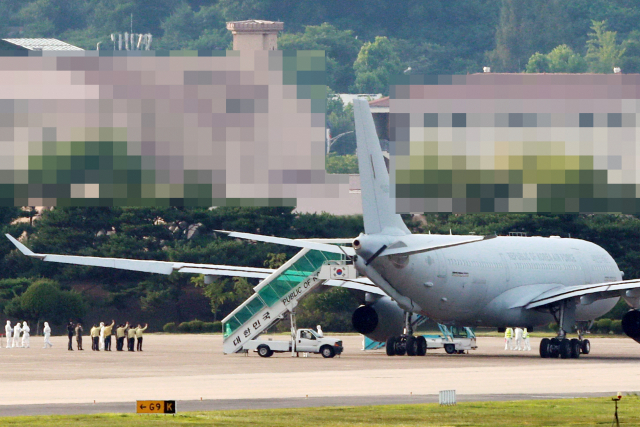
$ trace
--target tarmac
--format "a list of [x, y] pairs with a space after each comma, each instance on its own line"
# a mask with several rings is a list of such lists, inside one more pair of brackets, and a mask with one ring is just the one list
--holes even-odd
[[91, 351], [89, 340], [85, 339], [85, 351], [67, 351], [67, 337], [52, 337], [53, 349], [42, 349], [42, 338], [32, 336], [30, 349], [0, 349], [2, 384], [0, 388], [0, 416], [135, 412], [135, 400], [177, 400], [177, 411], [360, 405], [437, 402], [439, 390], [456, 390], [458, 401], [546, 399], [613, 395], [617, 392], [634, 393], [640, 390], [640, 345], [628, 338], [591, 338], [591, 353], [578, 359], [540, 359], [537, 349], [540, 339], [531, 338], [532, 351], [505, 351], [503, 338], [478, 338], [479, 349], [463, 355], [448, 355], [442, 350], [429, 351], [425, 357], [387, 356], [384, 351], [361, 351], [362, 337], [353, 335], [342, 337], [346, 351], [339, 357], [325, 359], [318, 355], [293, 357], [288, 353], [262, 359], [256, 353], [223, 355], [221, 335], [181, 335], [147, 334], [142, 352], [115, 352], [98, 352]]

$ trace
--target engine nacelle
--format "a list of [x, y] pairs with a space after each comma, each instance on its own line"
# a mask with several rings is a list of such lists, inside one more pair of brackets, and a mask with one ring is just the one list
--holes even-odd
[[636, 341], [636, 342], [640, 343], [640, 311], [636, 310], [631, 310], [625, 314], [622, 319], [622, 327], [625, 334]]
[[388, 295], [380, 298], [371, 304], [366, 305], [362, 305], [355, 310], [352, 316], [352, 323], [355, 330], [371, 339], [375, 341], [384, 342], [391, 336], [397, 336], [402, 334], [404, 327], [404, 312]]

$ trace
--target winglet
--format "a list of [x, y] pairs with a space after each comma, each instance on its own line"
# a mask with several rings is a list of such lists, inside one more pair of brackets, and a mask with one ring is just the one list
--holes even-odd
[[44, 258], [45, 255], [36, 254], [9, 234], [5, 234], [6, 237], [25, 255], [30, 257], [43, 258]]

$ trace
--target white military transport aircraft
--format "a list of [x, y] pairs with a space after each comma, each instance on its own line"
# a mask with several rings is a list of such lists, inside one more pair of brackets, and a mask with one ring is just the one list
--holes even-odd
[[[352, 259], [358, 272], [364, 277], [344, 285], [368, 292], [366, 304], [354, 311], [353, 323], [356, 330], [377, 341], [386, 341], [388, 354], [424, 355], [426, 348], [424, 337], [413, 337], [412, 314], [423, 315], [446, 325], [506, 327], [511, 326], [534, 327], [554, 321], [558, 324], [557, 337], [542, 339], [540, 347], [540, 357], [576, 358], [590, 352], [590, 342], [581, 336], [592, 320], [607, 313], [621, 297], [633, 308], [624, 316], [622, 324], [626, 334], [640, 343], [640, 280], [622, 280], [622, 274], [613, 258], [600, 246], [578, 239], [562, 238], [486, 236], [414, 235], [408, 230], [389, 197], [389, 180], [368, 103], [363, 100], [354, 100], [354, 108], [365, 232], [352, 241], [352, 247], [336, 246], [339, 240], [298, 240], [234, 232], [225, 232], [234, 237], [345, 254]], [[246, 267], [44, 254], [35, 254], [12, 237], [7, 235], [23, 254], [48, 261], [169, 274], [174, 271], [212, 276], [221, 275], [265, 278], [274, 270]], [[578, 329], [578, 339], [566, 339], [566, 333]]]

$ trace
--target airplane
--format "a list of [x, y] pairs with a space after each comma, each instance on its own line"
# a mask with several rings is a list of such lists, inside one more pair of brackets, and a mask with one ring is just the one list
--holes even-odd
[[[553, 321], [559, 326], [556, 336], [541, 339], [539, 350], [541, 358], [577, 358], [590, 352], [590, 341], [583, 336], [592, 320], [607, 313], [622, 297], [631, 308], [622, 319], [623, 331], [640, 344], [640, 279], [625, 280], [614, 259], [602, 247], [587, 241], [556, 236], [542, 237], [428, 235], [412, 234], [396, 211], [389, 195], [389, 177], [367, 101], [357, 99], [353, 101], [363, 209], [364, 232], [354, 239], [291, 239], [246, 233], [222, 231], [232, 237], [339, 253], [351, 259], [362, 278], [331, 284], [366, 291], [366, 303], [355, 310], [352, 319], [355, 330], [376, 341], [385, 341], [387, 355], [423, 355], [427, 352], [425, 338], [413, 335], [414, 315], [424, 316], [446, 325], [470, 327], [495, 327], [501, 330], [509, 326], [526, 327], [530, 330]], [[11, 236], [6, 235], [23, 254], [48, 261], [169, 274], [174, 271], [212, 276], [223, 275], [264, 278], [274, 270], [244, 267], [34, 253]], [[566, 338], [575, 327], [579, 338]], [[352, 241], [352, 247], [335, 245]]]

